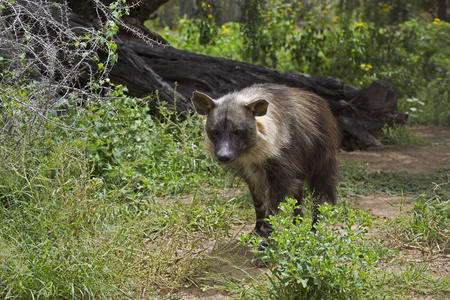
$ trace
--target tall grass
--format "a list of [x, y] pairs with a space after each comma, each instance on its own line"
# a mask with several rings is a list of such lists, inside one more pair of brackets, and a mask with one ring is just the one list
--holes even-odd
[[[81, 120], [87, 129], [84, 134], [68, 133], [49, 123], [39, 131], [40, 137], [33, 143], [9, 144], [7, 138], [0, 148], [0, 249], [0, 298], [107, 298], [123, 296], [132, 298], [157, 294], [163, 290], [172, 290], [201, 274], [209, 264], [209, 253], [230, 235], [230, 226], [238, 221], [235, 216], [236, 201], [209, 201], [201, 187], [207, 189], [234, 182], [201, 153], [200, 120], [190, 119], [183, 123], [173, 119], [167, 108], [159, 108], [160, 118], [150, 117], [148, 108], [139, 106], [135, 99], [127, 98], [115, 102], [114, 110], [98, 107], [87, 113]], [[198, 196], [190, 195], [186, 201], [178, 201], [177, 194], [198, 191]]]

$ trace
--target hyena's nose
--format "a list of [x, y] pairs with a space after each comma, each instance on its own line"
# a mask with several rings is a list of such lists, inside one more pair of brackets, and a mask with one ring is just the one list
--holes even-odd
[[222, 149], [218, 151], [216, 155], [218, 161], [223, 163], [227, 163], [231, 161], [232, 157], [232, 153], [228, 150], [226, 149]]

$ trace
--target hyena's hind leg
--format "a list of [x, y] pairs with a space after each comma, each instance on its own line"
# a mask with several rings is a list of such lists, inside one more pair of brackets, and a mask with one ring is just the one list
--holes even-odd
[[337, 177], [335, 173], [323, 170], [316, 175], [312, 176], [310, 182], [310, 187], [313, 194], [312, 220], [312, 232], [317, 232], [314, 226], [318, 221], [320, 212], [319, 211], [319, 205], [325, 202], [335, 205], [337, 202], [336, 189]]
[[294, 200], [296, 200], [296, 206], [294, 210], [294, 217], [298, 217], [299, 215], [302, 219], [304, 216], [304, 214], [302, 206], [303, 204], [303, 182], [302, 182], [299, 187], [297, 194], [294, 195]]

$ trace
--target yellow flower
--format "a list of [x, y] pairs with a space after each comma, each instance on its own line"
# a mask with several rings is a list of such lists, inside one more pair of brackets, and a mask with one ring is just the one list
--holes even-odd
[[207, 6], [205, 2], [201, 2], [201, 6], [204, 7], [206, 7]]
[[368, 71], [373, 68], [372, 67], [370, 64], [361, 64], [360, 67], [366, 71]]
[[207, 16], [210, 20], [211, 19], [213, 18], [212, 14], [208, 14]]
[[221, 26], [222, 31], [222, 35], [223, 34], [229, 33], [229, 30], [225, 24]]
[[358, 25], [356, 26], [361, 27], [365, 27], [366, 23], [367, 22], [361, 22], [356, 24]]
[[326, 11], [325, 9], [323, 12], [324, 15], [327, 15], [328, 13], [327, 9]]
[[333, 23], [336, 23], [339, 18], [339, 16], [337, 16], [333, 19]]
[[386, 13], [387, 13], [393, 9], [394, 8], [390, 5], [385, 4], [383, 8], [381, 8], [378, 12], [379, 14]]
[[296, 27], [294, 25], [290, 25], [289, 27], [290, 29], [294, 29]]
[[432, 24], [439, 25], [441, 20], [439, 18], [435, 18], [433, 22], [434, 23]]
[[449, 26], [449, 23], [447, 22], [444, 23], [445, 26]]

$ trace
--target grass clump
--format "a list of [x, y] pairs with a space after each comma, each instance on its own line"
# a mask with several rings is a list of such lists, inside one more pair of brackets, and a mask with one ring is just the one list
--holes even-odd
[[185, 201], [178, 200], [177, 195], [189, 188], [190, 192], [201, 186], [207, 187], [226, 182], [230, 178], [213, 174], [222, 170], [211, 161], [206, 159], [201, 152], [200, 121], [193, 118], [179, 124], [171, 119], [164, 107], [160, 109], [161, 119], [149, 116], [149, 108], [140, 106], [139, 100], [122, 97], [109, 99], [116, 107], [99, 106], [79, 117], [87, 131], [67, 132], [51, 124], [42, 127], [33, 143], [8, 144], [8, 136], [0, 137], [7, 142], [0, 144], [0, 249], [0, 298], [110, 298], [123, 297], [138, 298], [177, 288], [190, 282], [209, 265], [208, 251], [212, 251], [220, 243], [228, 238], [230, 226], [235, 223], [236, 201], [207, 201], [203, 194]]
[[[118, 234], [118, 228], [110, 225], [110, 218], [103, 216], [98, 201], [93, 198], [94, 187], [89, 176], [89, 169], [82, 151], [72, 143], [62, 143], [52, 149], [48, 156], [22, 162], [27, 168], [23, 170], [16, 168], [14, 174], [9, 174], [9, 180], [24, 178], [23, 186], [17, 190], [22, 191], [23, 197], [17, 197], [6, 190], [0, 208], [0, 225], [2, 229], [0, 236], [0, 243], [3, 247], [0, 253], [0, 276], [1, 296], [7, 299], [19, 297], [26, 299], [38, 298], [101, 297], [120, 292], [116, 284], [120, 273], [114, 264], [119, 265], [123, 256], [117, 248], [124, 247], [123, 241]], [[9, 166], [14, 166], [14, 161], [9, 161]], [[16, 200], [4, 202], [4, 198]]]
[[386, 126], [382, 129], [384, 135], [381, 137], [381, 141], [384, 145], [401, 146], [405, 147], [418, 146], [428, 146], [432, 144], [424, 138], [417, 136], [412, 130], [405, 126], [396, 126], [392, 127]]
[[[157, 294], [164, 290], [172, 290], [186, 284], [201, 274], [209, 264], [208, 252], [214, 249], [231, 234], [229, 230], [231, 225], [237, 222], [234, 218], [236, 205], [234, 201], [217, 201], [213, 203], [200, 199], [185, 203], [172, 198], [161, 200], [145, 194], [130, 191], [126, 185], [118, 186], [92, 176], [85, 149], [78, 149], [84, 142], [63, 144], [54, 149], [51, 156], [34, 160], [35, 164], [27, 166], [33, 170], [37, 170], [22, 188], [26, 196], [20, 199], [13, 197], [17, 194], [6, 192], [8, 199], [16, 199], [0, 205], [0, 247], [0, 298], [112, 298], [125, 296], [132, 298]], [[9, 174], [10, 181], [21, 177]]]
[[450, 253], [450, 232], [449, 228], [450, 212], [450, 197], [448, 191], [444, 191], [442, 187], [450, 185], [448, 183], [438, 184], [432, 189], [416, 197], [407, 215], [398, 218], [387, 223], [386, 231], [393, 241], [393, 246], [400, 249], [404, 248], [420, 250], [423, 253], [435, 254], [436, 253]]
[[418, 196], [410, 209], [403, 214], [392, 220], [384, 220], [374, 232], [377, 236], [382, 237], [380, 241], [387, 247], [396, 251], [400, 254], [392, 257], [389, 264], [384, 266], [378, 274], [376, 279], [381, 289], [380, 293], [388, 294], [395, 299], [409, 295], [415, 298], [416, 294], [445, 296], [450, 292], [450, 274], [440, 272], [440, 260], [447, 260], [447, 256], [450, 251], [450, 237], [449, 233], [450, 207], [449, 196], [439, 191], [443, 186], [448, 185], [448, 183], [441, 184]]
[[[431, 174], [419, 173], [421, 174], [410, 174], [406, 172], [380, 171], [371, 171], [365, 166], [353, 163], [348, 163], [340, 166], [342, 178], [338, 188], [340, 195], [344, 197], [360, 194], [366, 195], [384, 193], [398, 195], [418, 195], [428, 192], [433, 182], [440, 183], [447, 183], [450, 170], [446, 168], [441, 169]], [[443, 184], [437, 191], [443, 195], [450, 195], [450, 188], [447, 184]]]
[[450, 252], [450, 231], [449, 227], [450, 213], [450, 200], [443, 201], [436, 197], [430, 199], [426, 199], [422, 196], [419, 201], [415, 203], [412, 211], [413, 215], [410, 224], [410, 228], [411, 236], [409, 237], [409, 241], [419, 244], [423, 243], [422, 249], [434, 249], [438, 251], [446, 252]]

